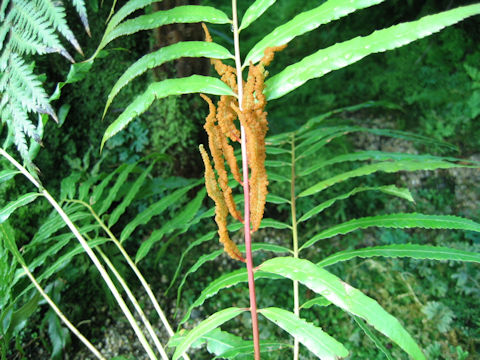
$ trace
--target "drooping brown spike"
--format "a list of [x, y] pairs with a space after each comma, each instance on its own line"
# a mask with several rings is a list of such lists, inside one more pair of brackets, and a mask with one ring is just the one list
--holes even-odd
[[214, 165], [219, 178], [218, 181], [223, 193], [224, 198], [228, 209], [231, 215], [239, 221], [243, 222], [242, 216], [236, 207], [232, 194], [232, 190], [228, 184], [228, 174], [225, 168], [225, 162], [224, 157], [223, 144], [227, 141], [219, 126], [215, 124], [216, 120], [216, 110], [214, 105], [210, 98], [209, 98], [203, 94], [200, 94], [203, 99], [209, 104], [210, 113], [207, 117], [204, 127], [208, 135], [209, 141], [209, 147], [214, 161]]
[[[266, 156], [264, 139], [266, 131], [256, 117], [256, 111], [249, 109], [240, 110], [236, 105], [231, 106], [237, 113], [241, 123], [245, 130], [247, 141], [247, 154], [249, 165], [251, 171], [249, 180], [250, 196], [250, 217], [252, 228], [252, 232], [256, 231], [259, 227], [263, 216], [266, 200], [268, 181], [264, 164]], [[253, 76], [251, 81], [254, 81]]]
[[[221, 80], [232, 88], [237, 93], [236, 76], [236, 69], [230, 66], [223, 64], [221, 60], [211, 58], [211, 62], [217, 72], [221, 76]], [[206, 25], [202, 22], [202, 27], [204, 31], [205, 35], [205, 42], [211, 42], [213, 41], [211, 36]]]
[[206, 24], [202, 22], [202, 24], [201, 24], [205, 34], [205, 41], [208, 42], [212, 42], [212, 38], [206, 25]]
[[236, 99], [232, 96], [222, 95], [218, 104], [217, 119], [218, 123], [221, 128], [222, 132], [229, 138], [233, 141], [240, 142], [240, 132], [235, 125], [234, 121], [237, 117], [236, 113], [231, 109], [231, 103], [237, 103]]
[[218, 186], [213, 169], [212, 167], [207, 153], [201, 144], [199, 148], [205, 167], [205, 182], [208, 196], [215, 202], [215, 221], [218, 227], [219, 241], [224, 245], [224, 249], [231, 258], [245, 262], [245, 260], [236, 245], [229, 237], [227, 226], [227, 217], [229, 212], [223, 196]]
[[281, 45], [272, 47], [268, 47], [264, 52], [264, 55], [260, 62], [263, 66], [267, 66], [273, 61], [275, 53], [284, 50], [287, 46], [289, 44], [285, 44]]

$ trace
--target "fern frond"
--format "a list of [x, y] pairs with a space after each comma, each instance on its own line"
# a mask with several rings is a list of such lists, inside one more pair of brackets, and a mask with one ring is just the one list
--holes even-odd
[[[12, 28], [14, 30], [28, 41], [32, 39], [36, 42], [41, 42], [44, 46], [42, 53], [58, 52], [73, 62], [72, 58], [61, 44], [55, 32], [55, 30], [49, 18], [42, 9], [42, 7], [37, 7], [36, 2], [20, 0], [13, 1], [12, 9], [8, 15], [6, 21]], [[21, 54], [23, 49], [17, 49], [17, 52]], [[6, 47], [10, 47], [8, 43]]]
[[[25, 54], [33, 54], [59, 53], [74, 63], [73, 59], [61, 43], [57, 34], [64, 36], [81, 54], [82, 51], [73, 33], [70, 29], [66, 21], [65, 9], [62, 1], [42, 0], [8, 0], [0, 3], [0, 111], [2, 122], [7, 124], [11, 138], [27, 164], [32, 165], [27, 137], [33, 138], [37, 142], [41, 141], [39, 134], [44, 132], [39, 131], [29, 118], [29, 113], [43, 113], [48, 114], [58, 121], [55, 113], [49, 102], [49, 97], [43, 88], [42, 82], [33, 71], [33, 66], [27, 65], [21, 56]], [[84, 0], [72, 0], [81, 17], [86, 17]], [[4, 144], [8, 145], [9, 141]]]
[[67, 24], [65, 19], [66, 15], [65, 13], [65, 9], [61, 2], [54, 3], [50, 1], [37, 1], [37, 5], [38, 4], [44, 7], [43, 10], [53, 26], [59, 33], [63, 36], [74, 46], [77, 51], [83, 55], [83, 52], [77, 40]]
[[10, 52], [14, 53], [29, 54], [44, 54], [48, 52], [44, 44], [36, 38], [36, 36], [32, 34], [29, 38], [23, 33], [16, 28], [12, 27], [9, 34], [8, 48]]
[[46, 93], [36, 75], [32, 71], [17, 54], [11, 54], [9, 61], [10, 79], [7, 85], [6, 92], [13, 98], [19, 100], [27, 111], [32, 111], [42, 113], [47, 113], [55, 119], [57, 118], [50, 104]]

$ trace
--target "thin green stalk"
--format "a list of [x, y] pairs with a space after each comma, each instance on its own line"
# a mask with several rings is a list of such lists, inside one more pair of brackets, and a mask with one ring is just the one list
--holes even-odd
[[[98, 223], [104, 230], [117, 247], [120, 252], [129, 265], [132, 270], [140, 281], [152, 303], [159, 316], [161, 321], [170, 337], [172, 337], [174, 333], [172, 328], [154, 295], [149, 285], [138, 268], [132, 260], [120, 242], [106, 225], [96, 213], [90, 205], [84, 201], [74, 199], [67, 202], [78, 203], [82, 205], [87, 208]], [[190, 360], [188, 355], [184, 354], [183, 357], [186, 360]]]
[[84, 238], [70, 219], [53, 197], [38, 183], [30, 173], [3, 149], [0, 149], [0, 154], [6, 158], [9, 161], [25, 176], [37, 187], [58, 213], [77, 239], [86, 253], [88, 255], [112, 293], [136, 334], [150, 359], [157, 359], [157, 358], [142, 332], [125, 302], [108, 274]]
[[[244, 232], [245, 240], [246, 262], [248, 276], [248, 280], [250, 301], [250, 308], [252, 323], [252, 328], [254, 348], [254, 360], [260, 360], [260, 348], [258, 322], [255, 288], [252, 253], [251, 246], [250, 213], [250, 201], [248, 165], [248, 160], [246, 146], [247, 139], [244, 127], [241, 124], [241, 144], [243, 179], [244, 197]], [[243, 110], [242, 104], [243, 98], [243, 83], [239, 43], [239, 37], [237, 11], [236, 0], [232, 0], [232, 13], [233, 27], [236, 71], [237, 73], [238, 95], [238, 102], [240, 111]]]
[[169, 359], [154, 330], [150, 322], [146, 316], [132, 292], [124, 280], [118, 272], [107, 256], [102, 251], [98, 245], [95, 249], [99, 252], [102, 258], [121, 285], [140, 317], [143, 323], [153, 340], [157, 349], [161, 355], [162, 359], [167, 360]]
[[[295, 180], [296, 176], [295, 171], [295, 134], [292, 134], [291, 145], [291, 212], [292, 226], [293, 248], [293, 254], [294, 258], [299, 258], [298, 241], [297, 223], [296, 216], [296, 207], [295, 184]], [[299, 282], [295, 280], [293, 282], [294, 310], [294, 314], [300, 317], [299, 292]], [[299, 360], [299, 343], [298, 338], [294, 337], [293, 360]]]
[[57, 315], [65, 324], [70, 330], [89, 350], [91, 352], [95, 355], [97, 359], [106, 360], [106, 358], [102, 356], [98, 349], [86, 338], [83, 335], [68, 319], [62, 312], [54, 302], [43, 289], [37, 281], [33, 274], [29, 270], [22, 259], [16, 256], [18, 261], [22, 267], [24, 271], [36, 288], [49, 305], [55, 312]]

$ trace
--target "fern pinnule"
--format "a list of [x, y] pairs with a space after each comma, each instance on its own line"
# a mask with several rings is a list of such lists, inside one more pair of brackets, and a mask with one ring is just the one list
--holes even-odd
[[215, 221], [218, 227], [219, 240], [224, 246], [225, 251], [231, 258], [245, 262], [244, 258], [233, 241], [229, 237], [227, 226], [227, 217], [229, 213], [225, 200], [218, 186], [214, 172], [207, 153], [202, 144], [199, 148], [205, 168], [205, 182], [207, 193], [211, 199], [215, 202]]
[[85, 4], [84, 0], [71, 0], [74, 6], [87, 33], [89, 37], [91, 37], [91, 33], [89, 25], [87, 13]]

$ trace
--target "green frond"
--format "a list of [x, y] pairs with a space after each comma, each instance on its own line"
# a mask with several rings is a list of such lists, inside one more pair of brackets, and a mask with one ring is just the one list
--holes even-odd
[[[65, 38], [81, 53], [81, 49], [73, 33], [67, 24], [65, 9], [62, 1], [44, 0], [7, 0], [0, 3], [0, 109], [1, 121], [7, 125], [10, 137], [27, 164], [31, 164], [31, 159], [29, 154], [28, 137], [37, 142], [41, 141], [40, 133], [29, 117], [31, 113], [38, 114], [44, 113], [48, 114], [58, 121], [55, 112], [49, 102], [49, 97], [45, 91], [41, 80], [33, 71], [33, 66], [27, 65], [22, 57], [25, 54], [30, 55], [52, 53], [59, 53], [72, 62], [75, 62], [60, 41], [58, 35], [59, 33]], [[87, 28], [86, 11], [84, 0], [72, 0], [73, 4]]]
[[12, 98], [17, 98], [28, 111], [31, 111], [51, 114], [54, 118], [56, 117], [49, 103], [48, 97], [36, 75], [32, 71], [17, 54], [11, 54], [9, 64], [10, 79], [7, 85], [6, 92], [12, 95]]
[[[27, 41], [32, 41], [43, 44], [44, 46], [40, 54], [45, 53], [57, 52], [68, 58], [73, 60], [66, 50], [61, 44], [55, 32], [55, 24], [52, 23], [42, 7], [37, 7], [35, 2], [20, 0], [16, 0], [13, 4], [12, 9], [8, 15], [6, 21], [7, 25], [11, 26], [12, 30], [16, 32]], [[22, 54], [25, 50], [17, 47], [16, 52]], [[6, 47], [10, 47], [7, 43]]]
[[11, 28], [9, 35], [8, 50], [13, 53], [32, 54], [42, 54], [46, 53], [46, 49], [44, 44], [37, 40], [35, 36], [31, 34], [30, 38], [27, 38], [25, 33], [19, 32], [17, 28]]
[[65, 18], [66, 16], [64, 7], [61, 2], [54, 3], [50, 1], [37, 1], [37, 4], [44, 6], [44, 10], [46, 15], [54, 28], [72, 44], [79, 53], [83, 53], [81, 49], [77, 40], [67, 24]]

